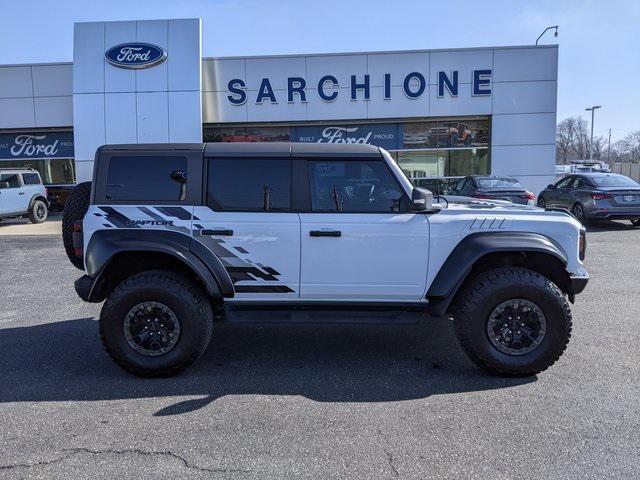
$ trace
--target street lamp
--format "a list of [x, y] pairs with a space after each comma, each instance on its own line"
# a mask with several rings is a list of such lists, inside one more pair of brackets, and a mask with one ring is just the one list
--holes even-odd
[[543, 35], [549, 30], [551, 29], [555, 29], [554, 36], [557, 37], [558, 35], [558, 25], [554, 26], [550, 26], [545, 29], [536, 40], [535, 44], [538, 45], [538, 42]]
[[602, 107], [598, 105], [587, 108], [586, 107], [585, 111], [591, 111], [591, 134], [589, 148], [589, 158], [590, 162], [592, 162], [593, 154], [593, 142], [594, 120], [594, 114], [595, 110], [600, 108]]

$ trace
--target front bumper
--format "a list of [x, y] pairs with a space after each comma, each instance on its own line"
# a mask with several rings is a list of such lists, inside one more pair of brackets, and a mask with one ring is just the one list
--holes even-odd
[[569, 287], [570, 289], [568, 293], [569, 300], [573, 303], [575, 299], [575, 295], [583, 292], [589, 280], [588, 272], [584, 268], [580, 268], [578, 272], [573, 273], [569, 275], [569, 279], [570, 283]]
[[575, 295], [583, 292], [589, 280], [588, 274], [585, 274], [585, 276], [570, 276], [571, 288], [572, 292], [571, 293]]

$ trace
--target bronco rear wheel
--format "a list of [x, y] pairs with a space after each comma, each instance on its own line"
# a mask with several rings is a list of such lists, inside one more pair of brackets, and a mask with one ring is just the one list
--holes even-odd
[[527, 376], [536, 374], [546, 369], [558, 360], [567, 346], [571, 333], [571, 314], [568, 302], [557, 286], [549, 279], [535, 272], [523, 268], [505, 267], [484, 272], [470, 282], [460, 294], [453, 309], [455, 331], [465, 351], [476, 364], [493, 373], [515, 376]]
[[173, 375], [187, 368], [204, 352], [212, 336], [213, 317], [212, 310], [205, 294], [199, 286], [184, 276], [169, 271], [155, 270], [133, 275], [118, 285], [108, 297], [101, 311], [99, 324], [102, 343], [106, 351], [120, 367], [139, 376], [150, 377], [164, 377]]

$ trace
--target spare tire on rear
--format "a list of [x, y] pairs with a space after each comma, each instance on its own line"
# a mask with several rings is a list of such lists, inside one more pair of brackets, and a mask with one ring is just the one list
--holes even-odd
[[75, 222], [83, 219], [88, 209], [90, 203], [91, 187], [91, 182], [83, 182], [76, 185], [68, 197], [63, 210], [62, 231], [63, 242], [66, 253], [72, 264], [80, 270], [84, 270], [84, 262], [82, 257], [76, 256], [73, 244], [73, 230]]

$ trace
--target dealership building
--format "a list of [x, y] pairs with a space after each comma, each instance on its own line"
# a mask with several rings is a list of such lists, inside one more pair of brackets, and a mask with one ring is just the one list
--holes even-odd
[[102, 144], [168, 142], [298, 141], [331, 143], [354, 142], [374, 144], [389, 150], [405, 172], [419, 184], [427, 179], [482, 174], [515, 176], [535, 194], [554, 180], [558, 49], [557, 45], [245, 57], [202, 58], [202, 27], [200, 19], [75, 23], [73, 62], [0, 66], [0, 167], [27, 166], [38, 169], [51, 190], [91, 179], [95, 149]]

